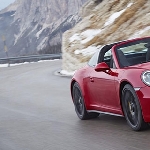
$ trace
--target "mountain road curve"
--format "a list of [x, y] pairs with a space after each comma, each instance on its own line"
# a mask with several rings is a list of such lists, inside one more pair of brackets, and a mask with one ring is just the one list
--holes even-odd
[[139, 132], [132, 131], [128, 126], [124, 118], [115, 116], [103, 115], [96, 119], [83, 121], [79, 120], [75, 113], [70, 93], [70, 77], [55, 76], [54, 72], [61, 68], [61, 60], [47, 62], [34, 63], [4, 68], [0, 68], [0, 150], [148, 150], [150, 146], [150, 130]]

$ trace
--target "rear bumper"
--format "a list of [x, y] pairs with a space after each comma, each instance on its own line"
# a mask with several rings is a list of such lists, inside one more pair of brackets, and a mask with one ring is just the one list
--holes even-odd
[[144, 121], [146, 122], [150, 122], [150, 87], [147, 86], [142, 88], [137, 91], [136, 92], [139, 99], [142, 111]]

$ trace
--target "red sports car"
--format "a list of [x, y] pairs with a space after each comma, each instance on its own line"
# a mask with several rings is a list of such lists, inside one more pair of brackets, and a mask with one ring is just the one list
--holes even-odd
[[132, 129], [136, 131], [141, 130], [147, 128], [150, 121], [150, 37], [145, 37], [136, 39], [124, 41], [116, 43], [105, 45], [100, 51], [96, 52], [85, 67], [77, 71], [74, 75], [71, 82], [71, 93], [77, 115], [81, 120], [89, 119], [93, 118], [98, 117], [100, 113], [103, 113], [120, 116], [125, 116], [127, 122]]

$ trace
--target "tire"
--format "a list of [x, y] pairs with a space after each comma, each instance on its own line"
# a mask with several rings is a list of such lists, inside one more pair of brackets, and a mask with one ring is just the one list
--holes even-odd
[[143, 119], [142, 113], [139, 101], [135, 91], [131, 85], [130, 84], [126, 84], [123, 89], [122, 92], [122, 106], [125, 118], [126, 118], [128, 124], [134, 131], [138, 131], [148, 128], [148, 123], [145, 123]]
[[75, 84], [73, 86], [73, 92], [72, 90], [73, 100], [74, 104], [76, 113], [78, 117], [82, 120], [85, 120], [95, 118], [99, 116], [99, 113], [93, 113], [95, 112], [88, 113], [85, 106], [84, 99], [82, 95], [81, 89], [80, 88], [77, 82], [75, 82]]

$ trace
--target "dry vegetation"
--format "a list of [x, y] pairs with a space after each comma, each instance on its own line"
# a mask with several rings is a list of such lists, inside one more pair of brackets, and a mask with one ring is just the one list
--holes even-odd
[[[72, 71], [81, 67], [89, 60], [90, 56], [85, 57], [80, 54], [81, 55], [75, 55], [74, 52], [75, 50], [80, 49], [86, 48], [91, 45], [103, 45], [107, 43], [111, 43], [117, 41], [125, 40], [130, 38], [133, 37], [138, 37], [149, 36], [150, 29], [144, 32], [139, 32], [146, 28], [146, 27], [150, 26], [150, 1], [148, 0], [104, 0], [96, 6], [94, 0], [93, 0], [84, 6], [81, 12], [82, 14], [83, 20], [79, 23], [71, 30], [66, 32], [63, 37], [63, 69], [70, 71]], [[88, 29], [103, 29], [103, 31], [91, 40], [85, 44], [81, 44], [80, 41], [76, 41], [70, 42], [69, 39], [72, 36], [76, 33], [83, 33], [81, 32]], [[107, 26], [104, 26], [105, 22], [108, 20], [111, 15], [125, 9], [125, 11], [113, 22], [114, 23]], [[129, 7], [126, 6], [131, 3], [133, 4]]]

